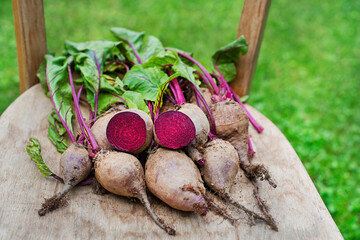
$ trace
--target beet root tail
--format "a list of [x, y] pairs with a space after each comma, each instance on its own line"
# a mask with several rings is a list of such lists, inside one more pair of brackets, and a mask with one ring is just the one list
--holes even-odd
[[209, 210], [229, 221], [232, 225], [233, 224], [239, 219], [234, 218], [229, 214], [227, 213], [225, 209], [221, 207], [213, 201], [213, 200], [208, 194], [205, 196], [208, 206]]
[[271, 215], [268, 210], [268, 208], [260, 197], [258, 191], [258, 187], [256, 183], [254, 182], [252, 182], [252, 183], [254, 187], [253, 193], [262, 212], [263, 212], [267, 219], [267, 221], [266, 221], [269, 225], [274, 231], [278, 231], [278, 228], [275, 221]]
[[224, 193], [217, 193], [219, 197], [225, 201], [230, 203], [231, 204], [235, 207], [241, 210], [246, 213], [252, 225], [255, 225], [255, 220], [260, 220], [264, 222], [271, 227], [272, 230], [278, 231], [278, 229], [274, 220], [268, 212], [264, 213], [266, 216], [266, 218], [265, 218], [254, 212], [246, 208], [246, 207], [232, 199], [227, 193], [223, 192]]
[[139, 199], [142, 203], [151, 217], [157, 225], [165, 231], [170, 235], [176, 235], [176, 231], [165, 223], [163, 219], [159, 218], [154, 211], [153, 211], [146, 195], [146, 193], [142, 193]]
[[43, 216], [50, 212], [51, 212], [59, 208], [67, 205], [67, 201], [65, 197], [68, 192], [70, 191], [73, 186], [69, 185], [65, 185], [65, 186], [62, 192], [58, 193], [52, 197], [44, 200], [46, 201], [43, 203], [41, 208], [38, 212], [39, 216]]
[[251, 180], [259, 179], [262, 180], [266, 180], [269, 184], [271, 186], [276, 189], [277, 185], [272, 179], [268, 170], [262, 165], [252, 165], [248, 164], [250, 165], [243, 165], [241, 166], [245, 172], [246, 176]]

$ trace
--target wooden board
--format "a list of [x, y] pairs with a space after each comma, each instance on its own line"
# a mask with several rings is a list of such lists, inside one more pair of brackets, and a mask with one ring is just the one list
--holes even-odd
[[[248, 109], [265, 128], [263, 133], [258, 135], [250, 125], [251, 138], [256, 152], [254, 162], [262, 163], [269, 169], [278, 185], [276, 189], [271, 189], [267, 183], [259, 182], [260, 194], [267, 204], [279, 227], [279, 232], [272, 231], [267, 225], [260, 223], [254, 226], [249, 226], [244, 215], [228, 208], [240, 220], [234, 225], [211, 213], [204, 217], [171, 209], [154, 197], [151, 197], [151, 204], [158, 215], [176, 228], [178, 235], [174, 237], [168, 235], [155, 225], [139, 202], [109, 194], [101, 196], [93, 193], [91, 186], [77, 187], [69, 195], [69, 205], [40, 218], [37, 213], [44, 197], [49, 197], [61, 189], [63, 185], [52, 179], [43, 178], [27, 155], [25, 149], [29, 137], [37, 137], [42, 145], [44, 159], [53, 171], [57, 172], [59, 155], [47, 138], [48, 116], [52, 107], [50, 100], [46, 98], [40, 86], [36, 85], [18, 98], [0, 117], [0, 173], [0, 239], [166, 239], [328, 239], [343, 239], [340, 233], [296, 153], [281, 132], [266, 118], [247, 104]], [[231, 196], [255, 211], [260, 212], [252, 195], [250, 184], [242, 174], [238, 174], [236, 182], [231, 191]]]
[[236, 76], [234, 80], [230, 82], [231, 86], [238, 95], [242, 96], [249, 95], [256, 67], [265, 28], [266, 22], [271, 4], [271, 0], [252, 1], [252, 0], [247, 1], [245, 0], [242, 11], [241, 18], [239, 24], [236, 38], [238, 38], [243, 34], [248, 43], [248, 52], [244, 55], [240, 56], [236, 65]]
[[39, 81], [36, 75], [38, 69], [47, 51], [46, 38], [43, 2], [42, 0], [12, 0], [14, 20], [16, 40], [19, 71], [19, 82], [20, 92], [22, 93], [29, 88], [39, 82]]

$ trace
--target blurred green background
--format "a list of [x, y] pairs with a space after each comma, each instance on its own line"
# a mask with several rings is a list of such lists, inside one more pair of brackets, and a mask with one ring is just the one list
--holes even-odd
[[[304, 164], [345, 239], [360, 239], [360, 165], [358, 156], [360, 145], [360, 0], [340, 1], [317, 1], [305, 0], [301, 1], [277, 0], [272, 3], [251, 94], [250, 103], [275, 123], [290, 141]], [[190, 52], [205, 65], [209, 67], [209, 58], [214, 50], [230, 41], [234, 40], [241, 11], [242, 1], [185, 0], [181, 1], [155, 0], [114, 0], [96, 1], [84, 0], [72, 1], [68, 0], [56, 1], [44, 0], [48, 48], [52, 52], [62, 52], [64, 40], [81, 41], [100, 39], [113, 39], [109, 31], [112, 26], [124, 27], [138, 31], [145, 31], [160, 38], [166, 46], [176, 47]], [[0, 49], [2, 56], [0, 60], [0, 115], [18, 95], [18, 75], [14, 29], [11, 1], [3, 1], [0, 7]]]

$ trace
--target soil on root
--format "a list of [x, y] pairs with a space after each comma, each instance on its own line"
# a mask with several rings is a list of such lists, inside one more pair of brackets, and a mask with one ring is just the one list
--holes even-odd
[[57, 209], [68, 205], [68, 203], [66, 197], [59, 198], [58, 195], [56, 195], [50, 198], [45, 198], [45, 202], [43, 203], [41, 208], [38, 212], [39, 216], [44, 216], [45, 214]]

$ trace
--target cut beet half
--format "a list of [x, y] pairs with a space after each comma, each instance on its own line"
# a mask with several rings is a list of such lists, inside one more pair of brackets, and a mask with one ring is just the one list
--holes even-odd
[[137, 114], [132, 112], [120, 112], [113, 117], [109, 122], [107, 128], [106, 133], [108, 140], [112, 146], [121, 151], [129, 152], [133, 152], [137, 150], [143, 146], [146, 140], [146, 124], [144, 120]]
[[159, 116], [154, 123], [155, 139], [161, 146], [172, 149], [178, 149], [186, 146], [195, 138], [196, 130], [194, 124], [190, 118], [185, 114], [181, 112], [177, 111], [169, 111], [161, 114]]

